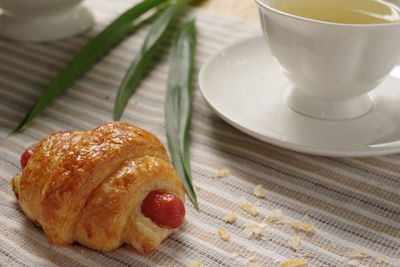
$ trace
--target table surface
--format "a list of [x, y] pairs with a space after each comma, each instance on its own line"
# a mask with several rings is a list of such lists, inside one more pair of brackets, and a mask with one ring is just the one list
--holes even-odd
[[245, 19], [254, 21], [258, 21], [259, 17], [257, 7], [255, 0], [201, 0], [197, 1], [196, 5], [210, 11], [221, 13], [225, 15], [239, 17]]
[[[18, 205], [8, 180], [20, 171], [18, 158], [25, 149], [55, 131], [63, 130], [91, 129], [111, 120], [116, 95], [124, 74], [140, 50], [146, 29], [127, 39], [97, 63], [39, 116], [22, 132], [11, 136], [7, 136], [41, 92], [90, 38], [132, 5], [133, 0], [85, 0], [86, 4], [94, 13], [98, 23], [88, 32], [68, 39], [47, 43], [23, 43], [0, 38], [0, 266], [123, 266], [185, 266], [192, 261], [201, 261], [203, 267], [246, 266], [256, 261], [262, 266], [279, 267], [281, 262], [304, 256], [309, 267], [320, 266], [334, 267], [352, 264], [375, 267], [398, 267], [400, 263], [400, 154], [365, 158], [338, 158], [320, 157], [297, 153], [259, 141], [231, 127], [216, 116], [201, 97], [197, 82], [194, 87], [191, 129], [191, 167], [200, 205], [200, 212], [187, 202], [185, 224], [153, 253], [143, 257], [128, 245], [111, 252], [103, 253], [76, 245], [61, 248], [49, 244], [41, 230], [28, 221]], [[200, 0], [195, 4], [210, 12], [194, 9], [191, 15], [196, 18], [198, 36], [196, 60], [199, 68], [217, 51], [230, 44], [256, 34], [261, 34], [258, 22], [257, 6], [253, 0]], [[164, 99], [170, 61], [157, 56], [156, 64], [130, 101], [124, 113], [123, 121], [145, 128], [157, 136], [165, 145]], [[236, 222], [229, 224], [224, 222], [225, 215], [232, 212], [237, 212]], [[231, 234], [230, 240], [222, 240], [218, 234], [220, 227]], [[242, 208], [243, 203], [260, 211], [255, 217]], [[258, 198], [253, 192], [261, 184], [265, 191], [265, 198]], [[263, 229], [260, 236], [247, 236], [251, 228]], [[304, 233], [298, 228], [302, 226], [314, 228], [313, 233]], [[222, 171], [229, 174], [221, 179], [214, 176]]]

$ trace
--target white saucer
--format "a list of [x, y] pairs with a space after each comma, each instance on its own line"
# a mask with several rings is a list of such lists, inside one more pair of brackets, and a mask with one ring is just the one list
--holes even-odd
[[371, 111], [365, 115], [356, 119], [341, 121], [329, 121], [314, 119], [300, 114], [289, 108], [285, 101], [285, 95], [290, 87], [289, 82], [280, 71], [280, 67], [273, 57], [263, 37], [253, 37], [229, 46], [217, 53], [206, 62], [200, 71], [199, 80], [200, 88], [204, 98], [216, 113], [223, 119], [235, 127], [250, 135], [267, 142], [288, 149], [306, 153], [327, 156], [353, 157], [382, 155], [400, 152], [400, 67], [396, 68], [380, 87], [374, 90], [375, 98], [375, 105]]

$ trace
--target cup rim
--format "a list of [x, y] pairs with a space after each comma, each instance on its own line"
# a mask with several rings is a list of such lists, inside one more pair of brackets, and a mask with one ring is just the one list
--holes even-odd
[[260, 8], [263, 8], [283, 16], [295, 19], [297, 20], [309, 22], [318, 24], [322, 24], [334, 26], [348, 27], [359, 28], [366, 28], [387, 27], [393, 27], [398, 26], [400, 25], [400, 21], [398, 22], [384, 23], [362, 24], [339, 23], [324, 21], [313, 19], [308, 18], [281, 11], [272, 7], [263, 1], [266, 1], [264, 0], [255, 0]]

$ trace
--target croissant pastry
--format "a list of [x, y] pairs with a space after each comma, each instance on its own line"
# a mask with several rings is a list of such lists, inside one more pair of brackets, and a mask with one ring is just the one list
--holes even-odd
[[111, 122], [89, 131], [75, 131], [57, 132], [45, 138], [34, 147], [25, 151], [21, 158], [22, 173], [15, 176], [12, 180], [13, 189], [20, 206], [29, 219], [42, 228], [51, 243], [64, 246], [77, 242], [89, 248], [104, 251], [114, 250], [124, 243], [131, 245], [141, 253], [149, 253], [158, 247], [163, 240], [182, 224], [185, 213], [184, 203], [184, 189], [182, 183], [170, 163], [167, 152], [159, 140], [152, 134], [142, 129], [125, 123]]

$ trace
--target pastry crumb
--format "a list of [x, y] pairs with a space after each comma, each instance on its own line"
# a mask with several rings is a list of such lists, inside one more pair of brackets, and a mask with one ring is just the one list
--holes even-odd
[[231, 212], [227, 214], [224, 218], [224, 222], [228, 223], [232, 223], [236, 221], [237, 215], [237, 213], [235, 212]]
[[259, 184], [255, 186], [253, 192], [254, 195], [259, 198], [265, 198], [266, 196], [266, 191], [263, 186], [262, 184]]
[[234, 259], [238, 258], [239, 256], [239, 254], [234, 252], [230, 253], [228, 255], [229, 258]]
[[304, 259], [300, 258], [295, 258], [281, 263], [280, 267], [307, 267], [307, 263], [308, 264]]
[[282, 223], [282, 210], [280, 209], [273, 209], [275, 210], [271, 210], [267, 215], [266, 218], [271, 222], [278, 223]]
[[201, 267], [201, 263], [202, 265], [201, 261], [197, 260], [196, 260], [194, 261], [193, 261], [186, 265], [186, 267]]
[[354, 266], [358, 267], [361, 266], [360, 262], [358, 260], [354, 259], [353, 260], [349, 260], [348, 263], [349, 266]]
[[370, 257], [372, 257], [372, 253], [371, 255], [368, 251], [361, 249], [356, 249], [358, 250], [353, 250], [345, 253], [344, 255], [350, 258], [351, 259], [360, 259]]
[[219, 228], [217, 232], [217, 234], [222, 240], [227, 241], [230, 239], [230, 233], [223, 228]]
[[290, 245], [292, 249], [296, 251], [300, 249], [301, 241], [301, 237], [299, 236], [293, 236], [291, 240], [289, 241], [289, 245]]
[[249, 252], [254, 252], [256, 251], [252, 248], [248, 247], [246, 247], [246, 250]]
[[248, 202], [246, 198], [241, 198], [239, 206], [245, 211], [253, 216], [257, 216], [259, 214], [259, 210], [257, 206], [249, 202]]
[[226, 169], [221, 169], [217, 171], [214, 176], [217, 178], [224, 178], [229, 176], [230, 175], [230, 171]]
[[247, 259], [247, 267], [259, 267], [261, 266], [256, 259], [255, 259], [251, 257]]
[[380, 263], [384, 264], [388, 264], [389, 262], [389, 258], [387, 256], [381, 255], [377, 257], [376, 256], [376, 260]]
[[244, 234], [249, 238], [254, 237], [260, 237], [262, 233], [262, 229], [267, 225], [263, 224], [253, 223], [248, 223], [248, 222], [244, 224], [245, 228], [244, 230]]
[[313, 255], [309, 253], [305, 253], [301, 254], [298, 254], [298, 256], [305, 258], [314, 258], [314, 255]]
[[291, 227], [297, 230], [310, 234], [314, 234], [315, 232], [315, 230], [314, 225], [311, 224], [298, 221], [293, 221], [295, 222], [290, 223]]

